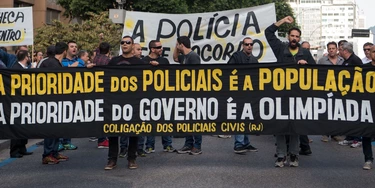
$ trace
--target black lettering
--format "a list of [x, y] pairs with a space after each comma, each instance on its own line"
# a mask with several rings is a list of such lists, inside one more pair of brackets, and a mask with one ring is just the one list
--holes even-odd
[[223, 47], [219, 44], [215, 45], [215, 46], [213, 50], [213, 59], [217, 61], [220, 60], [221, 57], [223, 52]]
[[[132, 38], [135, 39], [138, 37], [142, 37], [140, 39], [140, 42], [144, 42], [145, 41], [144, 32], [143, 20], [138, 20], [133, 31]], [[139, 28], [139, 32], [138, 31]], [[137, 31], [138, 33], [136, 33]]]
[[193, 37], [194, 42], [195, 41], [203, 39], [203, 36], [201, 35], [199, 35], [200, 27], [202, 18], [200, 17], [198, 17], [197, 23], [195, 29]]
[[199, 46], [195, 45], [192, 47], [192, 51], [194, 51], [198, 54], [200, 54], [200, 50]]
[[162, 57], [168, 57], [169, 56], [168, 53], [165, 52], [168, 52], [170, 51], [170, 47], [163, 47]]
[[211, 39], [212, 29], [213, 29], [214, 17], [215, 17], [219, 14], [217, 13], [215, 13], [213, 18], [210, 18], [207, 30], [206, 39]]
[[207, 44], [202, 47], [201, 57], [203, 61], [207, 62], [211, 60], [212, 58], [213, 57], [209, 55], [209, 57], [208, 55], [206, 59], [205, 54], [206, 48], [209, 53], [210, 51], [211, 53], [212, 49], [211, 45]]
[[222, 35], [218, 33], [218, 30], [220, 22], [224, 22], [224, 24], [229, 24], [229, 20], [228, 17], [224, 16], [222, 17], [221, 17], [216, 21], [215, 28], [215, 33], [219, 38], [223, 38], [227, 37], [230, 33], [229, 29], [228, 31], [227, 29], [223, 35], [222, 33]]
[[11, 12], [0, 12], [0, 23], [4, 24], [15, 23], [13, 22], [18, 22], [19, 19], [23, 19], [20, 21], [24, 22], [24, 13], [22, 12], [17, 12], [17, 16], [16, 13], [13, 11], [9, 11]]
[[[255, 47], [256, 44], [259, 45], [259, 54], [255, 55], [256, 54], [253, 54], [255, 58], [256, 57], [258, 59], [260, 59], [263, 55], [264, 51], [264, 47], [262, 42], [258, 39], [254, 39], [253, 42]], [[241, 45], [242, 47], [242, 44]]]
[[[182, 20], [179, 24], [177, 28], [177, 37], [184, 36], [186, 36], [190, 38], [192, 33], [192, 25], [190, 21], [186, 19]], [[185, 22], [188, 26], [189, 31], [187, 35], [183, 34], [185, 35], [180, 35], [180, 31], [182, 26]]]
[[[260, 30], [258, 22], [255, 13], [251, 11], [252, 12], [248, 12], [246, 20], [244, 26], [243, 30], [242, 35], [247, 35], [247, 31], [249, 27], [254, 27], [257, 34], [261, 33], [260, 32]], [[253, 23], [251, 23], [251, 20], [253, 20]]]
[[228, 43], [225, 48], [222, 58], [224, 60], [226, 60], [226, 57], [228, 57], [228, 60], [230, 58], [232, 53], [234, 50], [234, 45], [232, 43]]
[[[159, 22], [159, 24], [157, 34], [156, 40], [160, 41], [161, 38], [171, 38], [174, 34], [176, 31], [176, 27], [172, 21], [168, 19], [161, 19]], [[170, 33], [166, 35], [162, 35], [162, 30], [164, 22], [169, 23], [172, 28], [172, 29], [171, 33]]]
[[236, 31], [239, 19], [239, 14], [235, 14], [233, 26], [231, 36], [235, 36], [236, 35]]

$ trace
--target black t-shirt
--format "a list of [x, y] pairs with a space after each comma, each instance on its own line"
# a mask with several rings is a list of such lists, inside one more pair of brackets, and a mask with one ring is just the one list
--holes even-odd
[[62, 66], [62, 65], [59, 60], [54, 57], [50, 57], [41, 62], [42, 64], [38, 67], [41, 68], [61, 68]]
[[363, 64], [361, 59], [353, 53], [348, 59], [344, 61], [343, 65], [361, 65]]
[[168, 64], [166, 65], [170, 64], [168, 60], [169, 59], [163, 58], [165, 57], [161, 57], [159, 56], [158, 58], [154, 59], [149, 56], [147, 56], [141, 59], [148, 63], [150, 63], [152, 61], [156, 61], [160, 64]]
[[109, 65], [120, 65], [124, 66], [129, 65], [143, 65], [147, 64], [147, 63], [139, 58], [135, 57], [135, 56], [128, 58], [126, 58], [121, 55], [116, 57], [115, 57], [110, 60], [108, 64]]

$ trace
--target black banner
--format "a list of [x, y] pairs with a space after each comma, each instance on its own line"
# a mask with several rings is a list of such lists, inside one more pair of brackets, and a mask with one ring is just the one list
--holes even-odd
[[152, 66], [96, 67], [92, 69], [78, 68], [15, 70], [1, 70], [0, 79], [0, 139], [11, 138], [43, 138], [105, 136], [126, 134], [131, 135], [179, 135], [202, 134], [287, 134], [375, 136], [374, 115], [375, 69], [371, 67], [351, 67], [314, 65], [289, 65], [273, 64], [235, 65], [211, 64], [195, 66], [184, 65]]

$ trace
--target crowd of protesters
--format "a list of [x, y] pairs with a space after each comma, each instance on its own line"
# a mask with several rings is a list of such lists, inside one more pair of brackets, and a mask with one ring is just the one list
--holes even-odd
[[[34, 52], [33, 62], [26, 46], [19, 46], [14, 54], [7, 53], [6, 48], [0, 48], [0, 68], [24, 69], [33, 68], [91, 67], [96, 66], [124, 66], [138, 64], [158, 66], [160, 64], [170, 64], [167, 58], [162, 57], [163, 47], [160, 41], [154, 40], [149, 41], [149, 52], [148, 56], [142, 56], [141, 45], [134, 42], [133, 37], [125, 36], [120, 40], [122, 54], [111, 58], [110, 45], [106, 42], [101, 42], [93, 54], [85, 50], [78, 50], [78, 45], [74, 40], [67, 43], [59, 42], [46, 48], [46, 55], [41, 51]], [[287, 62], [301, 65], [310, 64], [339, 65], [354, 65], [375, 66], [375, 46], [371, 43], [366, 43], [363, 47], [366, 57], [360, 59], [353, 51], [353, 45], [345, 40], [337, 42], [332, 41], [327, 44], [327, 53], [316, 63], [309, 50], [310, 44], [306, 41], [300, 43], [301, 31], [297, 28], [291, 28], [288, 32], [288, 43], [280, 41], [275, 33], [281, 25], [295, 22], [289, 15], [268, 27], [265, 31], [266, 38], [279, 64]], [[155, 152], [155, 136], [122, 136], [116, 137], [89, 138], [93, 141], [97, 141], [98, 148], [108, 148], [108, 160], [105, 170], [110, 170], [116, 167], [118, 157], [128, 157], [128, 168], [133, 169], [139, 168], [136, 162], [137, 155], [142, 157]], [[276, 135], [276, 156], [275, 167], [283, 167], [287, 164], [292, 167], [299, 167], [299, 155], [312, 155], [309, 144], [311, 141], [307, 135]], [[75, 150], [79, 148], [72, 143], [70, 138], [48, 138], [43, 141], [44, 150], [42, 158], [42, 164], [57, 164], [62, 161], [66, 161], [70, 159], [58, 151], [65, 150]], [[372, 139], [368, 137], [355, 137], [348, 135], [344, 140], [340, 140], [338, 135], [322, 135], [322, 142], [328, 142], [330, 137], [341, 145], [348, 145], [353, 148], [362, 146], [365, 159], [363, 169], [368, 170], [372, 168], [373, 159], [371, 143]], [[172, 145], [172, 136], [161, 136], [163, 152], [196, 155], [202, 154], [202, 135], [192, 135], [185, 138], [185, 143], [181, 149], [175, 149]], [[178, 63], [196, 65], [202, 64], [198, 54], [192, 51], [190, 39], [185, 36], [177, 37], [176, 45], [173, 55], [173, 60]], [[242, 50], [234, 53], [229, 60], [227, 64], [246, 64], [259, 63], [252, 53], [254, 42], [249, 35], [242, 40]], [[234, 135], [234, 153], [243, 154], [249, 151], [255, 152], [259, 150], [250, 144], [249, 135]], [[26, 150], [27, 139], [12, 139], [10, 146], [10, 157], [17, 158], [33, 154]], [[217, 135], [222, 138], [230, 138], [230, 136]], [[99, 34], [101, 40], [103, 35]]]

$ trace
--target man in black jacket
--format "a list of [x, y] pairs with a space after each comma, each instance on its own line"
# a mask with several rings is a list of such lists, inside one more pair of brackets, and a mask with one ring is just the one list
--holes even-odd
[[[290, 16], [288, 16], [275, 23], [268, 27], [265, 31], [265, 36], [275, 55], [278, 63], [308, 64], [316, 64], [310, 52], [307, 50], [301, 47], [299, 43], [301, 35], [300, 29], [296, 28], [291, 28], [288, 32], [288, 43], [284, 43], [278, 39], [275, 33], [282, 24], [287, 23], [293, 23], [294, 19]], [[287, 150], [287, 145], [286, 141], [289, 137], [289, 149], [290, 157], [289, 166], [295, 167], [299, 166], [298, 155], [299, 155], [299, 151], [298, 147], [299, 143], [299, 135], [277, 135], [276, 139], [277, 149], [276, 147], [277, 157], [278, 157], [275, 163], [275, 167], [283, 167], [286, 162]]]

